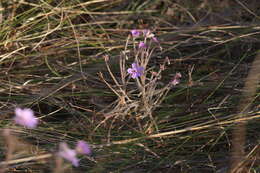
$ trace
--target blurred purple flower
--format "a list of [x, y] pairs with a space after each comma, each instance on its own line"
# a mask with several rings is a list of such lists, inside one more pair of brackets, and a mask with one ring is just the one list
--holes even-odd
[[131, 33], [134, 38], [137, 37], [139, 37], [141, 33], [139, 30], [133, 29], [135, 30], [131, 30]]
[[175, 86], [176, 85], [180, 83], [180, 78], [182, 77], [181, 73], [178, 72], [178, 74], [177, 72], [171, 82], [171, 84]]
[[158, 39], [156, 38], [158, 37], [153, 36], [152, 39], [154, 42], [159, 43]]
[[144, 48], [146, 48], [147, 47], [145, 43], [142, 41], [141, 41], [138, 46], [139, 49]]
[[151, 31], [149, 29], [145, 29], [143, 30], [142, 31], [144, 36], [147, 37], [151, 34]]
[[138, 66], [138, 64], [137, 63], [133, 63], [132, 66], [132, 68], [128, 68], [127, 72], [130, 74], [133, 79], [134, 79], [141, 76], [142, 74], [143, 76], [144, 68], [145, 67]]
[[74, 166], [78, 167], [79, 165], [79, 161], [77, 157], [76, 156], [77, 154], [75, 150], [69, 148], [67, 144], [68, 143], [62, 142], [61, 144], [60, 142], [58, 156], [59, 156], [71, 162]]
[[36, 127], [38, 123], [38, 119], [34, 116], [34, 112], [31, 109], [27, 108], [23, 109], [19, 108], [15, 108], [15, 114], [16, 116], [14, 118], [15, 123], [26, 127], [31, 129]]
[[91, 150], [89, 144], [88, 145], [85, 141], [81, 140], [77, 142], [76, 149], [75, 149], [77, 153], [82, 154], [86, 154], [87, 155], [91, 153]]

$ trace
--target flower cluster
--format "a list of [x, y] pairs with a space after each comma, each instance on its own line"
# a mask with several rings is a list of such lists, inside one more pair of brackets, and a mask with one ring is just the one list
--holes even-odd
[[[155, 36], [151, 31], [147, 29], [141, 30], [133, 29], [132, 31], [131, 29], [131, 34], [134, 39], [139, 38], [137, 37], [143, 36], [145, 38], [151, 38], [152, 40], [153, 41], [157, 43], [159, 43], [158, 39]], [[147, 44], [143, 41], [140, 41], [138, 45], [139, 50], [140, 49], [145, 48], [147, 48]]]
[[[75, 149], [70, 149], [66, 143], [64, 142], [60, 143], [59, 149], [58, 156], [63, 158], [69, 161], [75, 166], [79, 166], [79, 161], [77, 157], [78, 154], [82, 154], [87, 155], [91, 154], [91, 149], [90, 147], [85, 141], [81, 140], [79, 141], [78, 141], [76, 146]], [[16, 108], [15, 110], [15, 114], [14, 121], [15, 123], [23, 126], [30, 129], [35, 128], [38, 124], [38, 120], [34, 115], [34, 111], [28, 108], [23, 109], [21, 108]]]
[[[148, 48], [147, 42], [146, 39], [149, 38], [154, 42], [159, 43], [158, 39], [155, 36], [151, 31], [147, 29], [141, 30], [133, 29], [132, 31], [131, 29], [131, 34], [134, 40], [135, 39], [141, 36], [143, 36], [145, 38], [144, 40], [139, 42], [138, 45], [138, 49], [140, 49], [140, 50]], [[128, 68], [127, 71], [133, 79], [135, 79], [143, 75], [144, 73], [145, 68], [143, 66], [147, 65], [145, 64], [141, 64], [141, 66], [139, 66], [139, 62], [135, 62], [133, 63], [132, 64], [132, 68]], [[140, 59], [139, 60], [140, 62]]]
[[[119, 63], [121, 78], [114, 75], [109, 65], [108, 56], [105, 56], [105, 60], [106, 66], [114, 84], [112, 84], [105, 79], [103, 74], [100, 72], [100, 77], [104, 82], [119, 98], [114, 103], [102, 110], [107, 115], [105, 121], [109, 118], [116, 117], [122, 117], [124, 118], [129, 115], [138, 116], [137, 123], [145, 123], [145, 126], [154, 126], [154, 129], [158, 129], [155, 119], [153, 117], [153, 111], [161, 104], [168, 93], [174, 86], [180, 83], [181, 74], [177, 73], [167, 84], [163, 84], [162, 77], [163, 72], [170, 63], [169, 57], [166, 57], [159, 67], [152, 63], [150, 63], [152, 58], [156, 58], [152, 54], [159, 49], [162, 50], [160, 43], [156, 36], [148, 29], [133, 29], [127, 39], [125, 47], [120, 56]], [[150, 121], [139, 122], [140, 119], [147, 119], [148, 117]], [[131, 67], [127, 68], [128, 60], [131, 60]], [[134, 82], [130, 81], [130, 77], [136, 81]], [[132, 44], [129, 49], [128, 43]]]
[[59, 149], [58, 156], [63, 158], [71, 162], [74, 166], [78, 167], [79, 165], [79, 159], [77, 158], [77, 154], [82, 154], [89, 155], [91, 152], [90, 146], [84, 141], [80, 140], [81, 141], [78, 141], [75, 149], [70, 149], [68, 145], [64, 142], [60, 143]]
[[[132, 32], [131, 33], [134, 39], [135, 38], [136, 38], [142, 35], [143, 36], [147, 38], [156, 38], [154, 34], [148, 29], [139, 30], [135, 29], [134, 29], [130, 31]], [[159, 41], [156, 39], [155, 39], [155, 40]]]

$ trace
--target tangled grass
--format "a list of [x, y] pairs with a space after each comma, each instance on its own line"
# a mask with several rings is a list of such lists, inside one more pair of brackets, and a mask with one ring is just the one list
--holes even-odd
[[[230, 1], [167, 1], [160, 0], [156, 1], [98, 0], [85, 1], [81, 0], [71, 1], [46, 0], [34, 1], [25, 0], [11, 1], [1, 0], [0, 23], [0, 46], [1, 84], [0, 88], [1, 122], [2, 129], [7, 128], [13, 132], [12, 140], [21, 143], [20, 149], [15, 152], [11, 160], [5, 161], [7, 148], [1, 139], [1, 164], [7, 171], [48, 172], [55, 170], [55, 162], [51, 154], [57, 151], [59, 142], [65, 141], [71, 146], [79, 140], [89, 141], [93, 150], [93, 156], [82, 156], [79, 167], [75, 168], [69, 163], [65, 162], [65, 168], [70, 172], [150, 172], [226, 172], [229, 166], [232, 136], [231, 130], [236, 122], [247, 121], [247, 139], [244, 147], [246, 154], [243, 163], [251, 172], [259, 172], [259, 91], [253, 96], [247, 116], [239, 117], [237, 111], [245, 79], [259, 47], [259, 11], [256, 1], [245, 2], [240, 0]], [[150, 29], [159, 40], [162, 50], [158, 47], [148, 54], [149, 62], [142, 62], [143, 57], [135, 57], [137, 50], [136, 41], [127, 37], [132, 29]], [[38, 129], [28, 130], [13, 124], [14, 108], [19, 106], [32, 108], [39, 120]], [[134, 61], [146, 68], [145, 76], [132, 80], [126, 71]], [[182, 74], [181, 83], [173, 88], [167, 85], [174, 77], [177, 71]], [[109, 56], [109, 61], [104, 60], [103, 56]], [[165, 64], [165, 68], [160, 68], [160, 64]], [[147, 73], [152, 70], [157, 73]], [[154, 86], [148, 83], [154, 81]], [[153, 97], [153, 92], [158, 94]]]

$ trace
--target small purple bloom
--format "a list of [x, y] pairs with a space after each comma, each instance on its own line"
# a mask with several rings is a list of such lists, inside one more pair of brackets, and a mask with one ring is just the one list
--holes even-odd
[[171, 84], [175, 86], [176, 85], [180, 83], [180, 80], [179, 79], [176, 79], [172, 80]]
[[85, 141], [81, 140], [77, 142], [76, 149], [75, 149], [77, 153], [82, 154], [86, 154], [87, 155], [91, 153], [91, 150], [89, 144], [88, 145]]
[[138, 66], [138, 64], [137, 63], [133, 63], [132, 66], [132, 68], [128, 68], [127, 72], [130, 74], [133, 79], [134, 79], [141, 76], [142, 74], [143, 76], [144, 68], [145, 67]]
[[31, 109], [27, 108], [23, 109], [19, 108], [15, 108], [15, 114], [16, 116], [14, 118], [15, 123], [26, 127], [31, 129], [36, 127], [38, 123], [38, 119], [34, 116], [34, 112]]
[[180, 83], [180, 78], [182, 77], [181, 73], [178, 72], [178, 74], [177, 72], [171, 82], [171, 84], [175, 86], [176, 85]]
[[67, 143], [62, 142], [61, 144], [60, 142], [58, 156], [59, 156], [71, 162], [74, 166], [78, 167], [79, 165], [79, 161], [77, 157], [76, 156], [77, 154], [75, 150], [69, 148], [67, 144]]
[[156, 39], [158, 38], [154, 36], [153, 38], [152, 36], [152, 40], [157, 43], [159, 43], [158, 39]]
[[134, 38], [137, 37], [139, 37], [141, 33], [140, 32], [139, 30], [133, 29], [135, 30], [131, 30], [131, 33]]
[[143, 30], [142, 31], [144, 36], [147, 37], [151, 34], [151, 31], [149, 29], [145, 29]]
[[139, 49], [144, 48], [146, 48], [147, 47], [145, 43], [142, 41], [141, 41], [138, 46]]

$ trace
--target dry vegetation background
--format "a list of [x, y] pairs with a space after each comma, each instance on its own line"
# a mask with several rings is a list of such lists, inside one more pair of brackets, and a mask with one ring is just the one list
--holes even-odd
[[[245, 117], [239, 117], [237, 112], [247, 74], [260, 46], [260, 4], [258, 0], [145, 0], [89, 0], [2, 0], [0, 11], [0, 107], [1, 115], [0, 124], [2, 128], [10, 128], [26, 144], [22, 145], [29, 150], [17, 151], [16, 159], [35, 157], [55, 152], [57, 145], [61, 140], [72, 144], [80, 138], [92, 144], [93, 152], [92, 157], [82, 157], [80, 168], [74, 168], [68, 164], [67, 172], [122, 172], [127, 173], [156, 172], [227, 172], [230, 164], [230, 155], [232, 139], [231, 131], [237, 122], [246, 121], [245, 157], [242, 164], [251, 172], [260, 172], [259, 151], [260, 134], [259, 111], [259, 86], [250, 103], [250, 109]], [[107, 73], [103, 57], [109, 54], [111, 70], [119, 76], [118, 58], [124, 46], [131, 29], [150, 29], [158, 37], [163, 50], [154, 52], [149, 66], [154, 66], [162, 63], [165, 57], [169, 57], [171, 63], [163, 73], [163, 80], [161, 85], [165, 85], [177, 71], [182, 73], [181, 84], [171, 90], [161, 105], [153, 113], [158, 129], [153, 128], [149, 119], [143, 119], [140, 123], [144, 129], [140, 130], [140, 125], [132, 115], [108, 119], [102, 111], [117, 98], [98, 76], [98, 72]], [[9, 165], [9, 172], [50, 172], [55, 168], [51, 157], [43, 159], [32, 158], [27, 161], [15, 161]], [[16, 106], [32, 108], [41, 122], [40, 127], [34, 130], [27, 130], [16, 126], [12, 123], [13, 111]], [[1, 142], [1, 157], [4, 161], [5, 149], [3, 139]], [[107, 75], [107, 80], [112, 81]]]

